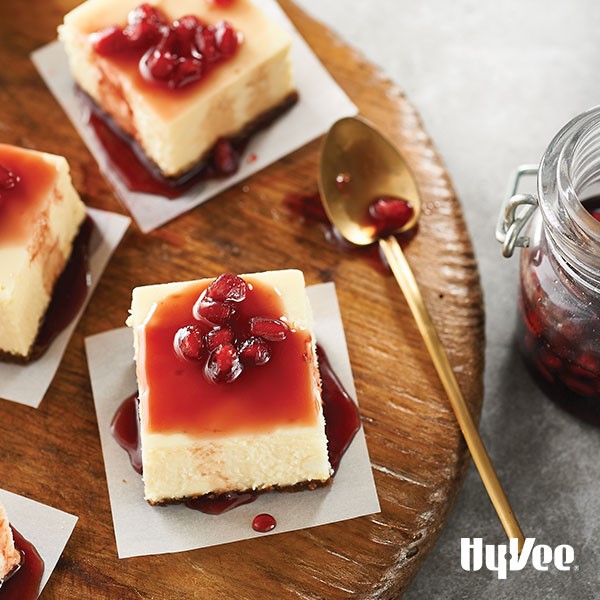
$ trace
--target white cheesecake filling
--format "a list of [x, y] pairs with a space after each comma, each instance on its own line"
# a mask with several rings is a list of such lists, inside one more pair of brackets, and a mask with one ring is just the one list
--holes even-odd
[[324, 429], [324, 421], [321, 413], [316, 427], [289, 427], [258, 435], [242, 435], [222, 436], [204, 439], [180, 434], [144, 434], [142, 445], [142, 452], [144, 469], [145, 497], [151, 503], [215, 493], [266, 489], [273, 486], [286, 487], [309, 481], [327, 481], [331, 474], [326, 450], [327, 444]]

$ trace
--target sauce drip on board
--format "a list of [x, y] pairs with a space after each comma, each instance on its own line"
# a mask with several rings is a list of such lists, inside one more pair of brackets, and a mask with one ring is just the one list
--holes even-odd
[[[326, 241], [336, 249], [346, 254], [360, 257], [366, 260], [380, 273], [392, 274], [384, 257], [381, 253], [377, 243], [365, 246], [358, 246], [347, 241], [330, 222], [322, 204], [320, 194], [316, 192], [311, 194], [290, 194], [284, 197], [283, 205], [286, 211], [302, 222], [317, 223]], [[395, 236], [404, 249], [418, 231], [418, 225], [416, 225], [405, 233]], [[369, 224], [374, 225], [367, 214], [364, 219]]]

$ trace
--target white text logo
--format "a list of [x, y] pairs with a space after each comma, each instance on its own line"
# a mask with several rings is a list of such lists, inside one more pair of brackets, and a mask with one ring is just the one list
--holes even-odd
[[488, 570], [496, 572], [499, 579], [506, 579], [508, 571], [521, 571], [531, 559], [531, 564], [537, 571], [548, 571], [552, 564], [558, 571], [570, 571], [575, 559], [573, 546], [563, 544], [553, 548], [544, 544], [535, 545], [535, 538], [526, 538], [521, 554], [518, 551], [518, 542], [517, 538], [511, 538], [508, 546], [504, 544], [496, 545], [483, 545], [483, 538], [461, 538], [461, 568], [466, 571], [479, 571], [484, 564]]

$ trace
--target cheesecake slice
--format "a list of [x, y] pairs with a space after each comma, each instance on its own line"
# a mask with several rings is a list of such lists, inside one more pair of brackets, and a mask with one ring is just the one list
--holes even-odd
[[0, 358], [7, 360], [27, 361], [51, 298], [55, 284], [70, 256], [73, 242], [85, 217], [85, 207], [72, 184], [67, 161], [62, 157], [0, 143]]
[[224, 151], [219, 142], [252, 132], [296, 100], [290, 56], [291, 36], [248, 0], [155, 0], [141, 5], [139, 0], [88, 0], [67, 14], [59, 31], [75, 81], [127, 135], [135, 140], [147, 158], [168, 178], [179, 177], [205, 160], [211, 153]]
[[331, 479], [311, 310], [306, 292], [303, 274], [295, 269], [238, 276], [225, 274], [218, 278], [134, 288], [128, 325], [133, 328], [139, 399], [138, 408], [145, 496], [150, 505], [176, 502], [211, 494], [317, 486]]
[[21, 563], [21, 555], [19, 551], [15, 546], [11, 529], [4, 507], [0, 503], [0, 586], [18, 568]]

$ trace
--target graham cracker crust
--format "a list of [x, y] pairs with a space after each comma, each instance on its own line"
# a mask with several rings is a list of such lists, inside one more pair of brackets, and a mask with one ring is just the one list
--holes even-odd
[[196, 495], [156, 502], [147, 500], [148, 504], [155, 506], [166, 506], [201, 499], [214, 499], [225, 498], [230, 494], [253, 494], [260, 495], [274, 491], [285, 493], [294, 493], [309, 490], [314, 490], [321, 487], [326, 487], [332, 484], [333, 478], [331, 477], [326, 480], [311, 480], [299, 483], [289, 486], [270, 486], [266, 488], [257, 489], [235, 490], [218, 494], [212, 493], [200, 495]]

